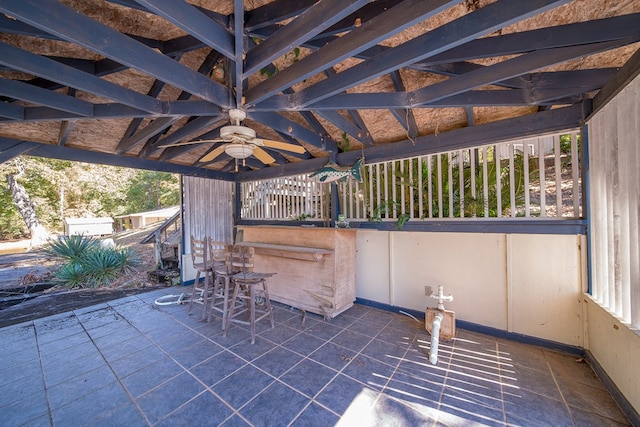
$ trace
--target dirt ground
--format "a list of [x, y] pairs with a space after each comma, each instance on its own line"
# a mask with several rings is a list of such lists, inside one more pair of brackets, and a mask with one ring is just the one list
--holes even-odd
[[117, 233], [104, 238], [112, 238], [117, 245], [133, 249], [140, 259], [142, 264], [134, 272], [124, 275], [110, 286], [97, 289], [84, 289], [70, 290], [57, 286], [50, 287], [56, 269], [61, 265], [60, 261], [50, 258], [40, 248], [25, 252], [0, 255], [0, 327], [55, 314], [167, 286], [150, 277], [148, 272], [156, 270], [153, 244], [144, 244], [140, 243], [156, 226], [150, 226], [146, 228]]

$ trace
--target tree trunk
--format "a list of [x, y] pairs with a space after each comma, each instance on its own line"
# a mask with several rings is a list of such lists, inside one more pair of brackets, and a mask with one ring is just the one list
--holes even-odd
[[36, 214], [35, 207], [23, 185], [18, 183], [13, 174], [8, 174], [6, 176], [14, 202], [18, 210], [31, 234], [31, 242], [30, 247], [38, 246], [46, 242], [49, 235], [48, 231], [41, 225]]

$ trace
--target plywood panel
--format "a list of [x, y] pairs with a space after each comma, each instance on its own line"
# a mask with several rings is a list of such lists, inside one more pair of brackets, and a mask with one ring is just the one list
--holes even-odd
[[356, 231], [351, 229], [340, 229], [316, 227], [254, 226], [244, 226], [240, 228], [244, 244], [249, 245], [253, 242], [272, 244], [272, 248], [278, 245], [284, 247], [310, 247], [330, 250], [332, 253], [325, 253], [319, 261], [299, 259], [274, 255], [257, 251], [255, 257], [255, 270], [262, 272], [273, 272], [277, 274], [268, 280], [270, 299], [330, 318], [334, 317], [352, 306], [356, 296], [355, 285], [355, 265]]

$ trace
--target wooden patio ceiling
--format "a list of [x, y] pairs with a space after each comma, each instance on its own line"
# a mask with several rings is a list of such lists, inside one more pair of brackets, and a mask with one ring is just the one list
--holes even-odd
[[[640, 2], [633, 0], [247, 0], [63, 0], [0, 0], [0, 162], [22, 154], [118, 165], [230, 180], [248, 180], [312, 172], [330, 160], [346, 166], [361, 157], [371, 162], [454, 149], [578, 127], [593, 109], [592, 102], [604, 86], [616, 84], [622, 66], [637, 68], [640, 36]], [[229, 109], [240, 108], [248, 115], [242, 124], [256, 130], [258, 137], [302, 146], [303, 153], [264, 148], [275, 161], [267, 165], [253, 156], [238, 164], [224, 152], [209, 163], [199, 159], [221, 144], [212, 142], [169, 147], [165, 145], [219, 137], [221, 127], [229, 124]]]

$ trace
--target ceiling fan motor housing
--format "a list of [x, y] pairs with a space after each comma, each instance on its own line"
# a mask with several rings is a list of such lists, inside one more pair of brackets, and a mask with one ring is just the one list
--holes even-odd
[[243, 140], [245, 142], [249, 142], [256, 138], [256, 132], [252, 129], [244, 126], [228, 125], [230, 126], [225, 126], [220, 129], [220, 137], [225, 140], [232, 140], [235, 138]]

